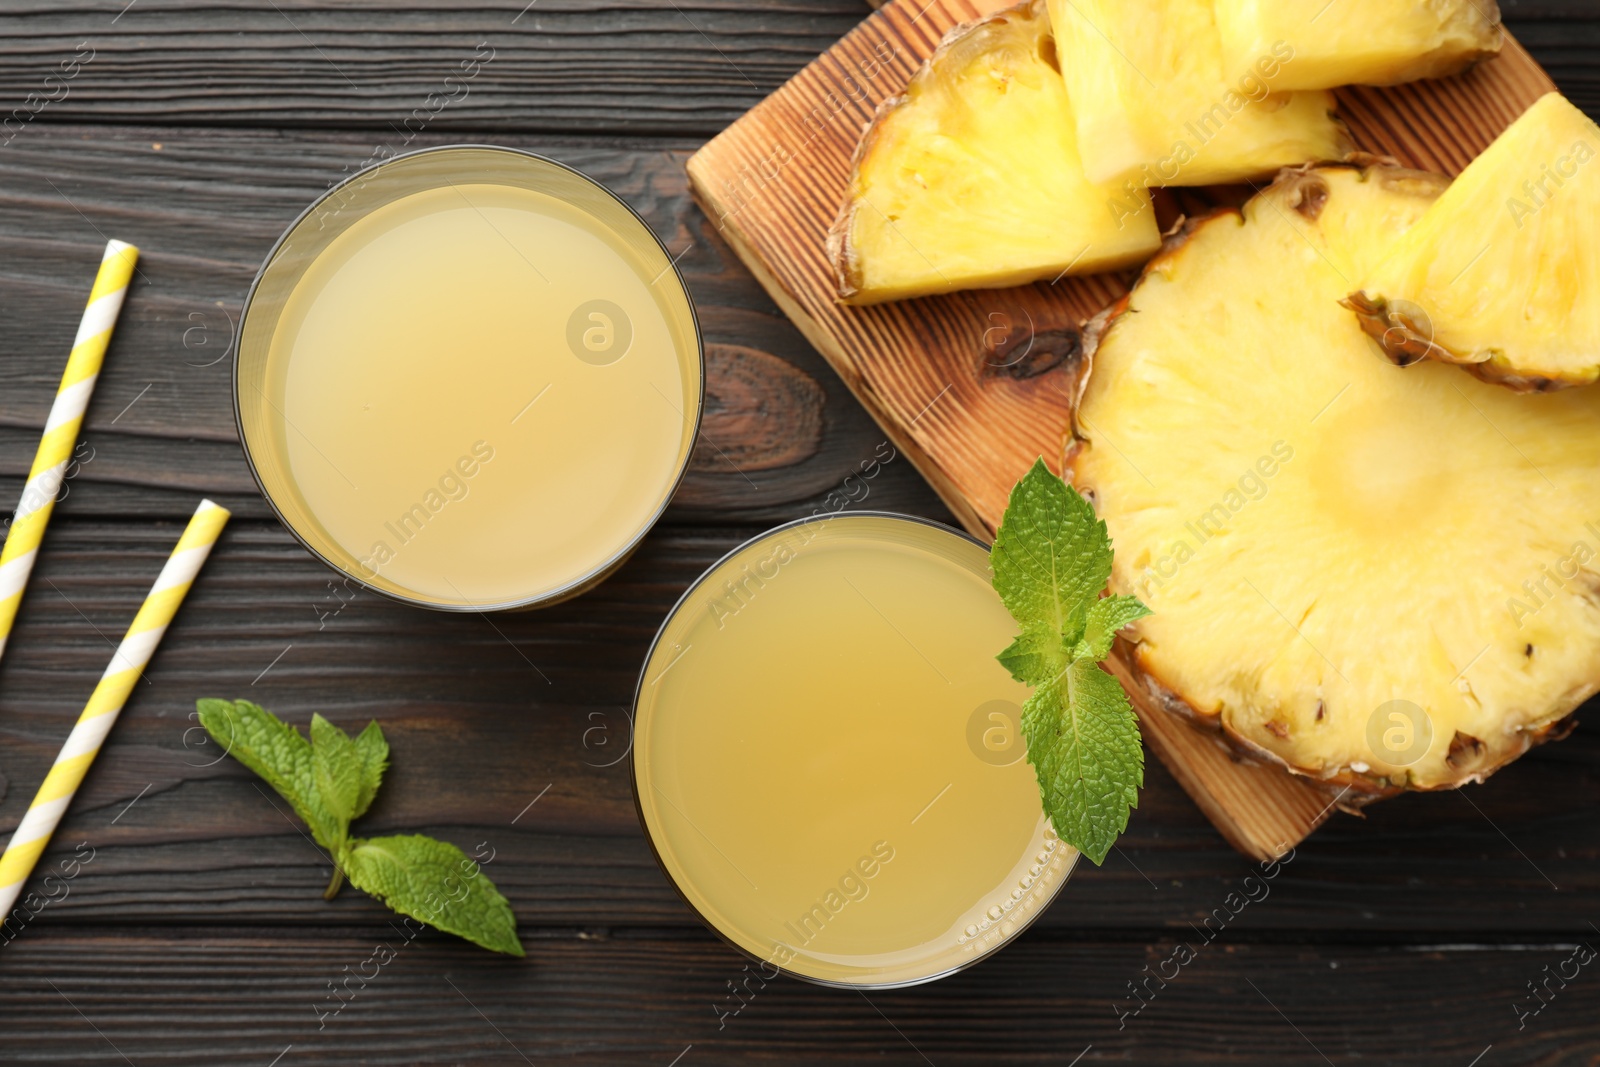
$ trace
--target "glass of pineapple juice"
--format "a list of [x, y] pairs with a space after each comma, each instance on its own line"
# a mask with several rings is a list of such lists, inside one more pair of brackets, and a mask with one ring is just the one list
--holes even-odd
[[639, 217], [602, 186], [566, 166], [527, 153], [488, 146], [454, 146], [395, 157], [351, 176], [314, 203], [282, 236], [250, 290], [241, 324], [234, 379], [236, 412], [246, 455], [265, 496], [291, 531], [318, 557], [371, 589], [412, 604], [445, 610], [495, 610], [542, 606], [585, 591], [618, 567], [662, 512], [687, 467], [703, 404], [703, 352], [694, 310], [671, 256]]
[[977, 541], [939, 524], [885, 513], [861, 512], [799, 521], [758, 536], [717, 563], [689, 589], [662, 625], [638, 682], [632, 764], [636, 803], [659, 863], [685, 900], [718, 934], [760, 962], [764, 978], [781, 971], [822, 984], [872, 989], [922, 983], [962, 969], [1006, 943], [1044, 910], [1069, 875], [1078, 853], [1056, 837], [1044, 814], [1018, 722], [1027, 691], [994, 658], [1014, 637], [1014, 624], [990, 586], [988, 552]]

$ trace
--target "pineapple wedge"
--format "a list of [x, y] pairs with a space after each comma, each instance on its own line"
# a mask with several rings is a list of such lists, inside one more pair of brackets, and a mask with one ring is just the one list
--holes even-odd
[[828, 247], [840, 298], [848, 304], [865, 304], [963, 289], [1011, 287], [1064, 274], [1108, 270], [1143, 262], [1159, 248], [1160, 238], [1149, 195], [1091, 183], [1082, 172], [1072, 118], [1043, 1], [1037, 0], [952, 30], [899, 96], [885, 102], [865, 132], [855, 155], [845, 203], [829, 234]]
[[1121, 654], [1158, 704], [1224, 730], [1245, 747], [1330, 786], [1347, 806], [1405, 789], [1448, 788], [1479, 779], [1564, 727], [1563, 719], [1600, 686], [1600, 389], [1521, 395], [1432, 363], [1402, 370], [1373, 357], [1369, 340], [1337, 302], [1349, 278], [1362, 276], [1444, 187], [1444, 178], [1375, 165], [1295, 169], [1238, 210], [1193, 223], [1147, 266], [1136, 288], [1094, 324], [1088, 340], [1090, 365], [1067, 458], [1067, 474], [1092, 497], [1116, 544], [1111, 591], [1140, 595], [1153, 609]]
[[[1048, 0], [1062, 70], [1074, 108], [1086, 172], [1092, 181], [1126, 183], [1137, 188], [1238, 182], [1271, 175], [1283, 166], [1344, 157], [1351, 148], [1346, 131], [1332, 115], [1334, 100], [1329, 92], [1271, 93], [1258, 76], [1229, 80], [1224, 75], [1220, 40], [1210, 0]], [[1283, 60], [1269, 56], [1264, 70], [1275, 73]]]
[[[1388, 85], [1450, 75], [1501, 49], [1500, 13], [1494, 0], [1214, 0], [1225, 68], [1234, 79], [1261, 78], [1275, 90], [1329, 89], [1349, 84]], [[1277, 69], [1267, 78], [1269, 65]]]
[[1600, 128], [1558, 93], [1542, 97], [1468, 168], [1347, 301], [1388, 357], [1402, 366], [1425, 357], [1464, 365], [1481, 377], [1525, 392], [1585, 384], [1600, 378], [1600, 242], [1587, 235], [1600, 218]]

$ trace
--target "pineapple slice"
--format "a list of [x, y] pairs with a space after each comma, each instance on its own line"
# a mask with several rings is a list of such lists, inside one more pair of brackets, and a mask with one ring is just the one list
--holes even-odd
[[1245, 181], [1274, 173], [1283, 166], [1344, 157], [1351, 148], [1346, 132], [1333, 116], [1333, 96], [1327, 92], [1273, 93], [1255, 75], [1230, 81], [1224, 76], [1220, 40], [1210, 0], [1048, 0], [1067, 90], [1075, 106], [1078, 135], [1088, 177], [1095, 182], [1131, 183], [1133, 187], [1196, 185]]
[[1225, 69], [1236, 79], [1261, 78], [1275, 90], [1329, 89], [1349, 84], [1388, 85], [1455, 74], [1479, 59], [1498, 52], [1501, 45], [1500, 14], [1494, 0], [1215, 0], [1216, 21], [1220, 32]]
[[1535, 395], [1513, 393], [1432, 363], [1402, 370], [1373, 357], [1368, 338], [1337, 302], [1349, 279], [1366, 275], [1388, 243], [1420, 218], [1445, 179], [1387, 166], [1336, 166], [1291, 170], [1245, 206], [1192, 224], [1150, 263], [1135, 290], [1096, 321], [1067, 464], [1069, 477], [1091, 494], [1116, 543], [1112, 592], [1138, 594], [1153, 608], [1122, 655], [1159, 703], [1224, 730], [1243, 745], [1342, 791], [1346, 804], [1406, 789], [1446, 788], [1481, 778], [1560, 729], [1563, 719], [1600, 685], [1600, 389]]
[[1088, 273], [1142, 263], [1161, 246], [1150, 195], [1095, 184], [1085, 178], [1077, 149], [1074, 125], [1043, 0], [1036, 0], [952, 30], [899, 96], [885, 102], [863, 135], [854, 160], [846, 201], [829, 234], [829, 251], [842, 301], [865, 304], [963, 289], [1008, 287], [1071, 273]]
[[1388, 357], [1403, 366], [1425, 357], [1464, 365], [1480, 377], [1526, 392], [1586, 384], [1600, 378], [1600, 242], [1588, 236], [1600, 218], [1600, 128], [1558, 93], [1543, 96], [1460, 176], [1420, 222], [1364, 280], [1363, 290], [1347, 300]]

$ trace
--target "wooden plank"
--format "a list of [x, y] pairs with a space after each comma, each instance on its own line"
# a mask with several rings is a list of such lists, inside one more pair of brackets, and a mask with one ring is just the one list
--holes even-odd
[[[43, 920], [49, 925], [112, 922], [160, 925], [176, 936], [193, 923], [382, 927], [385, 911], [356, 893], [323, 903], [328, 863], [246, 771], [205, 743], [190, 715], [197, 696], [246, 696], [303, 726], [316, 711], [351, 729], [378, 717], [395, 751], [388, 784], [361, 832], [422, 830], [494, 855], [494, 877], [532, 931], [575, 926], [699, 927], [660, 873], [639, 829], [625, 759], [633, 684], [651, 637], [683, 588], [751, 528], [658, 530], [617, 576], [586, 596], [548, 610], [486, 620], [417, 611], [368, 595], [329, 589], [328, 574], [273, 522], [245, 520], [232, 525], [82, 789], [44, 866], [48, 869], [86, 841], [99, 855]], [[1567, 744], [1543, 747], [1468, 794], [1424, 795], [1374, 809], [1366, 820], [1340, 816], [1285, 866], [1268, 899], [1252, 905], [1250, 930], [1285, 938], [1394, 938], [1552, 935], [1587, 921], [1600, 888], [1600, 733], [1579, 731]], [[0, 774], [11, 786], [0, 805], [0, 834], [13, 828], [110, 654], [110, 641], [134, 612], [180, 523], [59, 519], [0, 675]], [[1200, 922], [1253, 868], [1226, 847], [1176, 783], [1153, 760], [1139, 809], [1104, 868], [1084, 864], [1042, 927], [1139, 938]]]
[[[244, 0], [213, 8], [156, 0], [136, 0], [136, 6], [79, 0], [72, 3], [9, 2], [0, 16], [0, 116], [21, 105], [28, 114], [30, 93], [48, 101], [43, 112], [52, 122], [159, 122], [188, 124], [364, 128], [399, 147], [410, 130], [714, 133], [778, 85], [860, 20], [861, 0], [781, 0], [755, 6], [722, 0], [689, 0], [671, 5], [609, 4], [593, 0], [482, 0], [469, 6], [409, 0], [335, 8], [315, 0]], [[74, 56], [89, 57], [65, 69], [60, 65]]]
[[[140, 0], [119, 18], [124, 2], [13, 0], [0, 9], [0, 117], [49, 99], [36, 122], [355, 128], [372, 131], [371, 144], [403, 142], [404, 132], [424, 124], [429, 131], [716, 134], [854, 26], [868, 10], [862, 0], [784, 0], [753, 5], [722, 0], [620, 5], [590, 0], [482, 0], [469, 5], [442, 5], [424, 0], [333, 6], [313, 0], [236, 0], [219, 6]], [[1591, 59], [1600, 31], [1591, 0], [1503, 1], [1508, 24], [1580, 105], [1600, 115], [1600, 76]], [[61, 62], [81, 53], [86, 41], [94, 58], [68, 83], [60, 80]], [[494, 52], [471, 80], [444, 82], [481, 51], [482, 44]]]
[[[688, 161], [692, 183], [708, 214], [776, 301], [839, 372], [866, 407], [973, 534], [988, 537], [1000, 519], [1010, 487], [1039, 455], [1059, 465], [1073, 386], [1072, 356], [1082, 322], [1127, 290], [1129, 275], [1100, 275], [995, 291], [973, 291], [861, 309], [837, 304], [824, 237], [842, 199], [858, 134], [881, 101], [896, 94], [950, 26], [1008, 6], [1005, 0], [899, 0], [886, 6]], [[1500, 55], [1460, 77], [1387, 89], [1341, 89], [1340, 107], [1359, 147], [1417, 166], [1456, 172], [1553, 83], [1512, 39]], [[1161, 709], [1141, 687], [1129, 685], [1150, 745], [1235, 848], [1263, 858], [1301, 840], [1326, 818], [1336, 796], [1276, 768], [1240, 759], [1212, 733], [1194, 728]], [[1051, 356], [1020, 374], [1001, 373], [992, 357], [996, 335], [1015, 344], [1039, 344]]]
[[[250, 280], [278, 234], [315, 197], [370, 152], [370, 135], [46, 126], [0, 152], [0, 335], [8, 339], [0, 370], [0, 505], [9, 513], [22, 487], [106, 233], [136, 242], [143, 250], [140, 268], [87, 418], [85, 458], [61, 508], [61, 515], [186, 515], [196, 494], [211, 494], [244, 517], [269, 517], [238, 448], [232, 408], [230, 342]], [[797, 330], [783, 319], [694, 206], [688, 194], [683, 150], [600, 147], [516, 136], [507, 143], [551, 154], [593, 175], [625, 197], [681, 259], [708, 343], [708, 404], [701, 441], [666, 521], [775, 522], [810, 512], [873, 456], [883, 436]], [[873, 485], [874, 505], [941, 514], [932, 496], [903, 462]]]
[[[1435, 945], [1402, 952], [1382, 947], [1249, 944], [1226, 929], [1210, 945], [1187, 933], [1193, 960], [1178, 968], [1175, 939], [1146, 944], [1048, 938], [1032, 931], [979, 967], [926, 988], [858, 995], [779, 978], [765, 983], [735, 952], [703, 935], [684, 940], [588, 929], [530, 941], [527, 961], [500, 959], [431, 931], [407, 941], [405, 928], [288, 938], [200, 926], [184, 937], [92, 930], [17, 940], [4, 950], [0, 997], [6, 1005], [8, 1062], [268, 1065], [421, 1064], [892, 1064], [896, 1065], [1103, 1064], [1207, 1067], [1362, 1062], [1411, 1067], [1506, 1063], [1577, 1067], [1600, 1058], [1593, 1018], [1600, 1007], [1600, 981], [1572, 961], [1575, 940], [1600, 941], [1586, 929], [1555, 941], [1514, 947]], [[1538, 1006], [1526, 984], [1545, 980], [1545, 967], [1577, 977], [1551, 980], [1541, 1012], [1518, 1019], [1517, 1007]], [[1137, 1016], [1128, 985], [1148, 977], [1148, 1001]]]

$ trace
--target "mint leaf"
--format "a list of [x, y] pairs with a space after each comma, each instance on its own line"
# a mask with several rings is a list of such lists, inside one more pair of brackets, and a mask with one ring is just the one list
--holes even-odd
[[1109, 654], [1116, 632], [1127, 625], [1151, 614], [1150, 609], [1135, 597], [1119, 595], [1099, 599], [1089, 608], [1083, 637], [1076, 654], [1100, 661]]
[[1112, 553], [1108, 533], [1088, 502], [1048, 470], [1041, 458], [1013, 489], [991, 553], [994, 584], [1010, 614], [1023, 626], [1049, 623], [1058, 634], [1077, 640], [1071, 631], [1106, 584], [1111, 571]]
[[400, 835], [353, 841], [344, 862], [350, 883], [385, 902], [394, 910], [495, 951], [520, 957], [525, 954], [515, 932], [515, 919], [508, 903], [477, 865], [456, 846], [422, 835]]
[[1022, 725], [1046, 812], [1058, 836], [1100, 865], [1127, 823], [1144, 779], [1140, 727], [1121, 685], [1098, 665], [1110, 651], [1117, 630], [1150, 613], [1134, 596], [1100, 597], [1111, 574], [1112, 548], [1107, 530], [1087, 500], [1048, 470], [1041, 458], [1014, 488], [991, 552], [994, 587], [1022, 632], [997, 658], [1016, 679], [1035, 689], [1023, 708]]
[[1028, 628], [1005, 650], [997, 657], [1017, 681], [1031, 685], [1043, 684], [1060, 674], [1068, 662], [1063, 649], [1064, 643], [1060, 635], [1045, 625]]
[[375, 721], [370, 721], [367, 727], [355, 738], [354, 746], [361, 758], [361, 782], [355, 807], [351, 817], [363, 815], [370, 807], [382, 782], [382, 777], [388, 766], [389, 747], [380, 727]]
[[313, 751], [313, 767], [317, 786], [325, 807], [334, 817], [347, 827], [354, 814], [362, 787], [363, 760], [351, 739], [343, 731], [318, 714], [313, 714], [310, 731]]
[[200, 722], [214, 740], [283, 796], [334, 859], [334, 873], [324, 895], [331, 900], [345, 879], [398, 911], [490, 949], [523, 957], [510, 906], [477, 864], [454, 846], [419, 834], [351, 841], [348, 822], [370, 808], [388, 765], [389, 747], [380, 727], [372, 721], [354, 740], [319, 714], [312, 717], [310, 741], [273, 714], [247, 701], [198, 700]]
[[1100, 865], [1126, 825], [1142, 784], [1143, 754], [1137, 722], [1121, 684], [1090, 658], [1079, 658], [1054, 682], [1039, 687], [1023, 706], [1022, 723], [1030, 762], [1034, 765], [1044, 804], [1058, 835]]
[[312, 745], [293, 727], [251, 702], [204, 699], [197, 702], [199, 721], [213, 739], [228, 753], [267, 782], [287, 802], [310, 830], [317, 843], [332, 852], [345, 835], [345, 827], [324, 806], [317, 786]]

